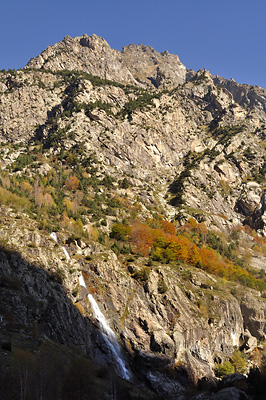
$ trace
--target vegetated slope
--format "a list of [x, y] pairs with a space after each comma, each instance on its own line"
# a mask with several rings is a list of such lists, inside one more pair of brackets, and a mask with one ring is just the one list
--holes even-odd
[[[264, 235], [265, 133], [265, 91], [261, 88], [242, 85], [212, 75], [206, 71], [187, 71], [176, 56], [157, 52], [149, 47], [130, 45], [121, 52], [111, 49], [104, 40], [95, 35], [72, 39], [68, 37], [32, 60], [24, 70], [0, 72], [1, 198], [3, 217], [1, 228], [1, 241], [18, 251], [28, 253], [31, 261], [50, 269], [64, 284], [71, 299], [89, 319], [93, 319], [87, 303], [80, 296], [77, 278], [81, 271], [103, 309], [107, 310], [116, 331], [133, 362], [134, 373], [139, 369], [156, 392], [180, 393], [185, 389], [177, 379], [180, 366], [197, 378], [212, 375], [215, 363], [224, 361], [231, 355], [235, 346], [251, 353], [256, 351], [257, 340], [265, 340], [265, 246]], [[54, 272], [41, 243], [52, 230], [60, 232], [60, 243], [66, 245], [73, 258], [70, 264], [63, 262]], [[15, 219], [27, 220], [20, 212], [27, 214], [34, 233]], [[175, 372], [172, 378], [163, 374], [171, 365]], [[57, 341], [64, 344], [66, 340], [56, 336]]]

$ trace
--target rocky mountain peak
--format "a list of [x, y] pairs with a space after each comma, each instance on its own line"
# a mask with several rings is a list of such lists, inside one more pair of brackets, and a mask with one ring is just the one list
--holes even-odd
[[110, 48], [109, 44], [102, 38], [94, 34], [90, 36], [84, 34], [83, 36], [72, 38], [68, 35], [60, 42], [50, 46], [38, 56], [30, 61], [26, 66], [26, 68], [50, 69], [54, 71], [67, 69], [83, 71], [103, 78], [117, 81], [123, 83], [133, 84], [138, 86], [155, 87], [163, 86], [172, 87], [185, 82], [186, 78], [186, 68], [180, 61], [177, 55], [173, 55], [166, 52], [159, 53], [150, 46], [138, 45], [131, 44], [123, 48], [121, 52]]
[[80, 37], [71, 38], [70, 36], [67, 36], [61, 41], [43, 51], [40, 55], [30, 61], [25, 68], [49, 69], [53, 71], [64, 70], [70, 70], [83, 71], [90, 74], [98, 76], [105, 79], [115, 80], [123, 83], [138, 84], [130, 72], [121, 62], [119, 54], [121, 54], [115, 50], [111, 49], [107, 42], [102, 38], [94, 34], [90, 36], [84, 35]]
[[101, 52], [110, 50], [110, 47], [106, 40], [101, 37], [100, 37], [95, 34], [89, 36], [86, 34], [83, 35], [83, 36], [79, 38], [79, 37], [75, 39], [79, 40], [80, 45], [88, 48], [98, 52]]
[[[86, 47], [94, 51], [101, 52], [105, 49], [106, 50], [110, 49], [110, 47], [106, 40], [101, 37], [96, 35], [97, 34], [93, 34], [90, 36], [89, 37], [86, 33], [82, 36], [80, 36], [72, 38], [72, 37], [68, 35], [64, 37], [64, 39], [60, 42], [53, 46], [60, 47], [64, 46], [70, 50], [77, 51], [78, 46]], [[51, 45], [47, 47], [51, 48]]]
[[124, 47], [121, 53], [123, 62], [133, 74], [135, 78], [149, 87], [151, 83], [156, 87], [172, 87], [185, 82], [187, 69], [180, 61], [178, 56], [171, 54], [167, 51], [160, 53], [155, 50], [151, 47], [140, 44], [138, 45], [131, 44]]

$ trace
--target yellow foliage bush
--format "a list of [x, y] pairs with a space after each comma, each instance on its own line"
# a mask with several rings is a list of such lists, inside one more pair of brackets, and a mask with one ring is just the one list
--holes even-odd
[[3, 204], [8, 205], [18, 210], [21, 210], [26, 211], [30, 210], [31, 205], [30, 202], [27, 198], [21, 197], [1, 187], [0, 188], [0, 204]]

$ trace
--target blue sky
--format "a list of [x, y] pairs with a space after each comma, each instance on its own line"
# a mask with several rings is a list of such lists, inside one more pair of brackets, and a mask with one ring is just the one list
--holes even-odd
[[160, 52], [166, 50], [172, 53], [177, 54], [186, 67], [196, 70], [206, 68], [213, 74], [235, 79], [237, 82], [266, 87], [266, 4], [265, 0], [242, 1], [236, 0], [211, 1], [207, 0], [198, 1], [170, 0], [159, 1], [155, 0], [137, 0], [130, 2], [119, 0], [81, 0], [77, 2], [66, 0], [48, 0], [41, 2], [30, 0], [14, 0], [10, 2], [5, 1], [1, 6], [0, 43], [0, 69], [22, 68], [30, 58], [37, 55], [48, 46], [63, 39], [65, 35], [80, 36], [86, 33], [90, 35], [94, 33], [105, 38], [112, 48], [121, 50], [123, 46], [131, 43], [149, 45]]

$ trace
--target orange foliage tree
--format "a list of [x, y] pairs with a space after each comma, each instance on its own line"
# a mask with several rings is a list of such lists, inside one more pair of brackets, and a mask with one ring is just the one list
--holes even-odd
[[165, 220], [161, 220], [160, 222], [161, 224], [161, 228], [164, 232], [172, 235], [176, 235], [177, 232], [175, 226], [170, 222]]
[[73, 191], [78, 189], [79, 185], [79, 179], [75, 176], [69, 176], [67, 180], [66, 181], [65, 185], [68, 190]]
[[191, 243], [188, 250], [188, 257], [187, 261], [194, 266], [199, 265], [197, 264], [201, 263], [201, 258], [198, 247], [193, 243]]
[[145, 256], [147, 256], [150, 252], [154, 243], [153, 229], [144, 224], [140, 223], [135, 223], [130, 233], [130, 239], [133, 245], [133, 250], [135, 253], [139, 253]]
[[180, 235], [176, 236], [172, 236], [168, 238], [168, 248], [171, 249], [174, 255], [177, 260], [182, 260], [186, 262], [188, 258], [188, 250], [189, 240], [185, 237], [183, 235]]

